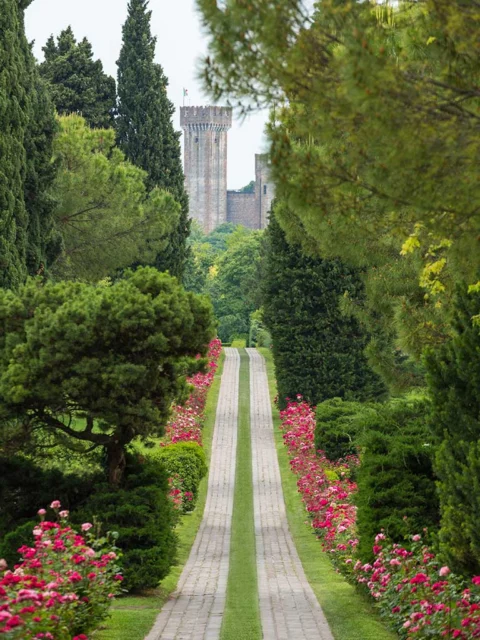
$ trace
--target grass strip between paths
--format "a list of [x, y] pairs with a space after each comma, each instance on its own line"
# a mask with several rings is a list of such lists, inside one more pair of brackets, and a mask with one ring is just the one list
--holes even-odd
[[322, 551], [320, 542], [316, 537], [310, 525], [306, 523], [307, 517], [305, 508], [297, 489], [297, 478], [290, 468], [288, 453], [282, 438], [279, 412], [274, 403], [277, 393], [273, 357], [270, 350], [262, 348], [258, 351], [264, 356], [266, 361], [274, 425], [274, 433], [289, 526], [298, 553], [308, 580], [324, 612], [333, 634], [336, 640], [392, 640], [398, 637], [386, 629], [368, 598], [360, 593], [335, 570], [327, 554]]
[[250, 361], [245, 349], [240, 349], [240, 360], [239, 413], [235, 486], [229, 569], [226, 604], [219, 640], [261, 640], [262, 634], [258, 595], [254, 518], [250, 423]]
[[[152, 627], [156, 618], [164, 604], [176, 588], [179, 578], [188, 558], [203, 517], [208, 487], [208, 475], [200, 483], [197, 506], [192, 513], [183, 515], [176, 531], [179, 539], [178, 552], [178, 561], [169, 574], [161, 583], [153, 595], [145, 596], [132, 596], [120, 598], [114, 602], [111, 612], [111, 618], [106, 621], [104, 629], [94, 634], [95, 640], [143, 640]], [[202, 441], [208, 461], [210, 460], [216, 413], [225, 356], [222, 351], [214, 381], [208, 393], [207, 401], [205, 409], [205, 420], [202, 432]]]

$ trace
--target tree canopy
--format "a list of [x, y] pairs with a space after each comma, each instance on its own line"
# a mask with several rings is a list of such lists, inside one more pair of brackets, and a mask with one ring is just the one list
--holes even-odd
[[134, 272], [127, 272], [122, 279], [110, 286], [95, 286], [79, 282], [41, 283], [37, 278], [29, 281], [17, 292], [0, 290], [0, 412], [3, 421], [14, 420], [22, 424], [24, 430], [46, 430], [58, 439], [80, 441], [95, 447], [105, 447], [108, 459], [110, 483], [120, 482], [125, 464], [125, 447], [134, 438], [140, 436], [161, 435], [173, 402], [185, 399], [188, 392], [186, 378], [202, 365], [196, 354], [205, 354], [212, 335], [211, 305], [204, 299], [184, 291], [173, 278], [152, 268], [141, 268]]
[[115, 146], [115, 133], [113, 129], [91, 129], [87, 127], [84, 119], [76, 114], [60, 118], [60, 130], [55, 142], [55, 157], [61, 167], [54, 187], [58, 203], [56, 210], [56, 225], [63, 238], [64, 249], [54, 268], [57, 277], [74, 278], [97, 281], [137, 262], [153, 261], [166, 245], [168, 235], [177, 222], [180, 208], [171, 195], [157, 189], [147, 192], [146, 184], [146, 173], [126, 160], [124, 154]]
[[60, 115], [77, 114], [83, 116], [91, 127], [105, 128], [113, 125], [116, 108], [116, 88], [114, 78], [105, 74], [101, 60], [94, 60], [92, 46], [86, 38], [77, 43], [72, 29], [69, 25], [57, 38], [57, 42], [52, 35], [43, 48], [45, 59], [39, 66], [40, 72], [49, 84], [49, 89], [57, 111]]
[[480, 153], [480, 114], [476, 79], [479, 63], [477, 40], [480, 15], [474, 4], [458, 0], [401, 1], [394, 6], [332, 0], [319, 0], [310, 12], [300, 0], [280, 0], [273, 5], [265, 0], [218, 5], [207, 0], [197, 0], [210, 36], [210, 57], [205, 61], [204, 79], [215, 98], [227, 97], [244, 111], [261, 106], [273, 109], [269, 130], [272, 172], [279, 197], [288, 205], [277, 216], [289, 239], [300, 240], [309, 251], [326, 258], [337, 257], [363, 269], [379, 291], [378, 275], [383, 273], [383, 298], [389, 302], [395, 337], [388, 349], [418, 356], [426, 344], [439, 344], [447, 339], [449, 331], [445, 313], [453, 302], [453, 283], [461, 278], [473, 283], [478, 280], [480, 267], [478, 245], [480, 218], [478, 172]]

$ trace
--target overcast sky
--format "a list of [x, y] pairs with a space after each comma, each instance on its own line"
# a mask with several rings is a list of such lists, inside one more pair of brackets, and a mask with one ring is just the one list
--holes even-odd
[[[116, 64], [121, 46], [122, 26], [126, 18], [128, 0], [35, 0], [26, 11], [27, 38], [35, 41], [35, 54], [40, 59], [44, 58], [41, 49], [51, 34], [58, 35], [61, 30], [71, 25], [77, 39], [87, 37], [93, 45], [95, 56], [102, 60], [106, 72], [116, 77]], [[177, 107], [181, 106], [183, 87], [188, 89], [189, 96], [187, 104], [202, 105], [211, 103], [196, 78], [200, 56], [206, 51], [206, 39], [200, 32], [200, 22], [195, 7], [195, 0], [149, 0], [152, 12], [152, 31], [157, 37], [157, 61], [162, 65], [169, 80], [169, 97]], [[254, 178], [254, 154], [265, 151], [265, 141], [263, 137], [265, 114], [257, 114], [242, 124], [236, 121], [229, 134], [228, 189], [241, 188]], [[175, 125], [179, 130], [179, 114], [177, 109]]]

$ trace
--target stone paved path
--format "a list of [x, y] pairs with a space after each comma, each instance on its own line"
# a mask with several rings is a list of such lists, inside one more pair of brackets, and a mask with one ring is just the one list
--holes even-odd
[[238, 408], [239, 372], [240, 359], [237, 349], [225, 348], [226, 355], [219, 396], [212, 448], [207, 500], [203, 519], [189, 558], [180, 578], [177, 591], [164, 607], [151, 631], [145, 640], [218, 640], [225, 603], [228, 572], [236, 461]]
[[306, 578], [289, 530], [274, 439], [271, 407], [266, 369], [264, 358], [254, 349], [247, 349], [250, 359], [251, 424], [256, 548], [260, 607], [264, 640], [334, 640], [320, 606]]

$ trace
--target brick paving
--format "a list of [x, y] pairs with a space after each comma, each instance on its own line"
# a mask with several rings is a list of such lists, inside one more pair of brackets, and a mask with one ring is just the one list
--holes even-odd
[[240, 359], [237, 349], [225, 348], [225, 360], [217, 409], [212, 448], [207, 500], [203, 519], [188, 560], [181, 575], [176, 592], [163, 608], [146, 640], [218, 640], [225, 603], [228, 572], [236, 461], [238, 408], [239, 372]]
[[251, 424], [256, 548], [260, 607], [264, 640], [334, 640], [320, 606], [307, 580], [291, 536], [288, 525], [274, 437], [271, 407], [266, 369], [264, 358], [254, 349], [247, 349], [250, 359]]

